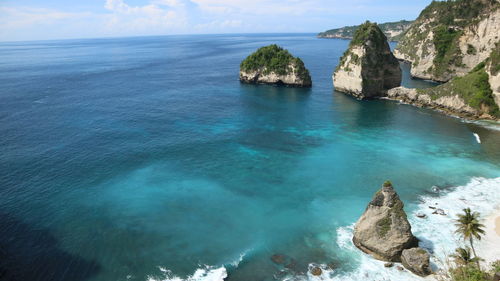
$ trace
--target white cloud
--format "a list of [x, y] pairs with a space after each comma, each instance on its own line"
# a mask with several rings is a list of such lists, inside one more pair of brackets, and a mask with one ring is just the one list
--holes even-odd
[[47, 24], [70, 19], [81, 18], [86, 17], [90, 15], [90, 13], [71, 13], [41, 8], [32, 8], [28, 7], [18, 8], [4, 7], [0, 7], [0, 15], [2, 15], [0, 18], [0, 29], [9, 28], [21, 28], [34, 25]]
[[393, 4], [397, 1], [377, 0], [201, 0], [146, 0], [140, 5], [132, 5], [130, 0], [102, 0], [100, 7], [95, 7], [94, 12], [68, 12], [63, 10], [29, 7], [0, 5], [0, 41], [51, 38], [70, 38], [137, 35], [154, 35], [188, 33], [262, 32], [290, 32], [319, 31], [337, 26], [357, 24], [363, 22], [367, 19], [380, 22], [389, 20], [410, 19], [416, 17], [418, 12], [432, 0], [416, 0], [410, 4]]
[[[104, 7], [111, 13], [106, 16], [107, 19], [105, 25], [108, 32], [114, 32], [117, 34], [127, 34], [131, 32], [139, 32], [143, 34], [165, 34], [175, 30], [186, 28], [187, 24], [187, 14], [182, 10], [183, 4], [178, 0], [162, 0], [161, 3], [157, 1], [143, 6], [131, 6], [127, 4], [122, 0], [106, 0]], [[166, 7], [159, 5], [167, 5]]]

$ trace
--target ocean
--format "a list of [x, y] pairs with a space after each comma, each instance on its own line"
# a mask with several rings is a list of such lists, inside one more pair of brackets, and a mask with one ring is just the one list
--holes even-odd
[[[71, 280], [75, 281], [146, 280], [359, 280], [421, 280], [412, 274], [394, 268], [388, 269], [359, 251], [351, 243], [352, 227], [384, 180], [391, 180], [404, 203], [414, 230], [424, 246], [435, 253], [434, 266], [460, 243], [453, 233], [452, 216], [466, 205], [486, 215], [500, 203], [500, 131], [498, 125], [468, 122], [433, 111], [386, 100], [360, 101], [334, 90], [331, 76], [349, 41], [337, 39], [318, 39], [312, 34], [253, 34], [146, 37], [0, 43], [0, 273], [15, 280]], [[238, 74], [240, 61], [259, 47], [274, 43], [279, 44], [304, 61], [312, 76], [313, 87], [309, 89], [240, 84]], [[432, 87], [432, 82], [410, 79], [408, 65], [402, 64], [404, 87]], [[432, 215], [427, 205], [436, 203], [447, 212], [447, 216]], [[313, 266], [324, 268], [321, 277], [312, 276], [307, 270]], [[276, 264], [271, 258], [276, 255], [283, 258], [285, 264]], [[417, 212], [429, 213], [426, 219], [415, 218]]]

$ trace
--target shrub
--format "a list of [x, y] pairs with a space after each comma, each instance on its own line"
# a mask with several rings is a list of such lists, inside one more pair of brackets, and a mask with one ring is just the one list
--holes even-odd
[[351, 39], [350, 46], [361, 45], [370, 40], [374, 45], [375, 48], [379, 49], [384, 47], [387, 41], [387, 39], [384, 33], [380, 29], [376, 23], [372, 23], [368, 21], [358, 27], [354, 35], [352, 41]]

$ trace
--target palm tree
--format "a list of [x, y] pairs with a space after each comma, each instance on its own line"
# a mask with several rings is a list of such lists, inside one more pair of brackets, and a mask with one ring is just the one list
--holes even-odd
[[480, 259], [476, 257], [472, 257], [470, 247], [465, 247], [467, 248], [458, 248], [455, 250], [455, 254], [451, 255], [451, 256], [454, 260], [455, 263], [459, 265], [467, 266], [471, 263], [476, 262]]
[[[479, 222], [479, 218], [480, 214], [477, 212], [472, 212], [470, 208], [465, 208], [467, 209], [463, 209], [464, 213], [458, 215], [457, 223], [456, 224], [457, 228], [456, 232], [462, 236], [464, 240], [469, 240], [469, 242], [475, 258], [477, 257], [473, 243], [474, 238], [481, 241], [481, 235], [485, 233], [483, 229], [484, 225]], [[479, 259], [477, 259], [476, 262], [479, 269]]]
[[[455, 254], [452, 254], [451, 256], [458, 267], [454, 270], [452, 272], [452, 276], [457, 274], [461, 275], [462, 278], [459, 280], [470, 280], [470, 273], [468, 269], [467, 271], [468, 266], [473, 263], [477, 263], [480, 259], [476, 257], [472, 257], [471, 250], [468, 246], [464, 248], [458, 248], [455, 250]], [[456, 278], [451, 278], [454, 279]]]

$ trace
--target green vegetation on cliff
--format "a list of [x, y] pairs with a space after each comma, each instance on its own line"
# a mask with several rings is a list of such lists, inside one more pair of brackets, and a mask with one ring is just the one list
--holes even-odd
[[[378, 63], [382, 61], [382, 58], [373, 60], [363, 60], [357, 55], [351, 52], [351, 48], [358, 46], [365, 45], [368, 41], [372, 41], [371, 46], [380, 51], [387, 43], [387, 38], [381, 30], [376, 23], [372, 23], [368, 21], [364, 23], [357, 28], [349, 45], [349, 47], [344, 53], [340, 60], [340, 62], [337, 66], [336, 71], [340, 69], [345, 63], [348, 58], [350, 57], [352, 64], [359, 65], [363, 63]], [[348, 67], [344, 71], [351, 71]]]
[[490, 63], [491, 61], [490, 71], [492, 75], [496, 75], [499, 71], [500, 73], [500, 42], [497, 42], [495, 46], [495, 48], [490, 55]]
[[[449, 1], [434, 1], [424, 9], [414, 23], [401, 39], [397, 47], [400, 52], [408, 57], [412, 58], [414, 66], [419, 65], [419, 57], [424, 57], [428, 54], [430, 46], [433, 46], [436, 52], [433, 62], [433, 67], [429, 68], [426, 72], [436, 77], [454, 77], [454, 72], [453, 67], [459, 67], [463, 66], [462, 59], [463, 55], [459, 47], [459, 39], [467, 27], [474, 25], [500, 7], [498, 0], [457, 0]], [[474, 55], [478, 51], [470, 44], [466, 52], [469, 55]], [[417, 52], [419, 46], [423, 46], [422, 54], [419, 56]], [[433, 36], [429, 36], [432, 31]]]
[[[388, 38], [391, 41], [397, 41], [402, 35], [410, 26], [413, 22], [411, 21], [402, 20], [397, 22], [390, 22], [379, 24], [380, 28]], [[319, 33], [317, 37], [324, 38], [344, 38], [348, 39], [353, 38], [355, 32], [361, 25], [357, 25], [355, 26], [347, 26], [335, 29], [328, 30], [324, 32]], [[394, 37], [390, 35], [395, 34]]]
[[495, 117], [500, 117], [500, 112], [498, 107], [494, 100], [493, 94], [488, 81], [488, 75], [485, 70], [486, 63], [482, 62], [466, 75], [462, 77], [457, 77], [444, 84], [432, 88], [420, 89], [417, 91], [422, 94], [428, 94], [433, 99], [437, 99], [441, 97], [458, 95], [470, 106], [474, 108], [487, 113]]
[[[381, 30], [376, 23], [366, 21], [364, 24], [360, 25], [354, 34], [353, 38], [350, 43], [348, 50], [344, 52], [343, 56], [341, 57], [340, 62], [336, 69], [339, 70], [342, 65], [344, 65], [345, 61], [350, 57], [352, 63], [359, 65], [366, 65], [381, 68], [383, 67], [382, 63], [386, 61], [382, 55], [386, 49], [389, 49], [386, 36]], [[359, 58], [359, 56], [351, 52], [351, 48], [358, 46], [366, 45], [369, 44], [369, 48], [376, 50], [370, 53], [382, 56], [368, 59], [366, 57], [363, 59]], [[343, 70], [349, 71], [349, 69], [345, 69]], [[367, 83], [370, 81], [363, 81]], [[367, 87], [370, 85], [366, 85]]]
[[286, 75], [293, 72], [292, 66], [295, 67], [295, 70], [299, 77], [305, 80], [310, 80], [309, 72], [306, 68], [302, 60], [291, 55], [287, 50], [282, 48], [274, 44], [259, 49], [241, 62], [240, 68], [242, 71], [249, 72], [262, 70], [264, 74], [275, 73], [279, 75]]
[[350, 43], [350, 47], [364, 44], [369, 41], [371, 41], [374, 47], [378, 49], [379, 48], [383, 48], [387, 43], [387, 38], [376, 23], [371, 22], [367, 21], [365, 23], [359, 26], [354, 35]]

